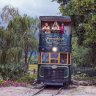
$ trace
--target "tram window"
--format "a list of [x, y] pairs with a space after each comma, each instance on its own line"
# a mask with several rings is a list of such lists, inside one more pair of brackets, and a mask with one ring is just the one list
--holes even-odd
[[47, 53], [42, 53], [42, 63], [49, 63], [49, 54]]
[[58, 53], [51, 53], [51, 63], [58, 63]]
[[51, 53], [51, 58], [58, 58], [58, 53]]
[[58, 60], [54, 59], [51, 59], [51, 63], [58, 63]]
[[52, 30], [56, 30], [54, 31], [59, 30], [60, 30], [59, 27], [59, 26], [58, 22], [54, 22], [52, 26]]
[[47, 23], [46, 22], [42, 28], [42, 32], [43, 31], [46, 33], [50, 33], [50, 29], [51, 31], [49, 24]]
[[66, 26], [64, 27], [65, 31], [65, 33], [68, 37], [71, 33], [71, 26]]
[[65, 64], [67, 64], [67, 54], [61, 53], [60, 56], [60, 63]]

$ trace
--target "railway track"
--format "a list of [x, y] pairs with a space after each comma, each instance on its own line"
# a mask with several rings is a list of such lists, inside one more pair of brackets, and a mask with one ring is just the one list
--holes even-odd
[[[51, 90], [45, 89], [45, 87], [42, 87], [42, 88], [33, 94], [32, 96], [40, 96], [38, 95], [42, 96], [40, 95], [44, 94], [42, 95], [46, 94], [50, 94], [50, 96], [55, 96], [60, 94], [60, 93], [63, 89], [63, 87], [61, 87], [57, 90], [58, 89], [54, 90], [53, 89]], [[44, 92], [45, 90], [45, 94]], [[52, 93], [52, 91], [53, 91], [53, 92]], [[55, 91], [57, 92], [54, 92]]]
[[38, 94], [43, 91], [45, 87], [42, 87], [41, 89], [32, 95], [33, 96], [34, 96]]
[[54, 95], [51, 96], [54, 96], [59, 95], [63, 88], [62, 87], [60, 88], [59, 89]]

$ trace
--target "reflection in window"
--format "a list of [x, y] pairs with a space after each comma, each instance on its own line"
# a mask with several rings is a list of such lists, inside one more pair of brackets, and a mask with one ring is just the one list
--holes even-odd
[[49, 54], [47, 53], [42, 53], [42, 63], [49, 63]]
[[51, 58], [58, 58], [58, 53], [51, 53]]
[[58, 60], [53, 59], [52, 58], [51, 63], [58, 63]]
[[51, 53], [51, 63], [58, 63], [58, 53]]
[[67, 54], [60, 54], [60, 63], [65, 64], [67, 64]]

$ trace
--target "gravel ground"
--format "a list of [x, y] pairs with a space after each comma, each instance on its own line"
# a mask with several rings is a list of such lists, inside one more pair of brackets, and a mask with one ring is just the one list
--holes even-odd
[[38, 89], [34, 89], [23, 87], [1, 87], [0, 90], [0, 96], [32, 96], [30, 95], [34, 94], [34, 92], [38, 91]]
[[[73, 88], [63, 89], [60, 94], [60, 95], [57, 96], [96, 96], [96, 86], [77, 86]], [[23, 87], [1, 87], [0, 90], [0, 96], [32, 96], [32, 94], [33, 94], [37, 91], [39, 90], [37, 89], [35, 89]], [[57, 90], [50, 90], [50, 91], [49, 93], [47, 90], [41, 94], [37, 95], [40, 96], [52, 96], [50, 92], [53, 92], [53, 93]]]
[[69, 96], [96, 96], [96, 86], [79, 86], [74, 88], [68, 89], [63, 90], [60, 94], [62, 95]]

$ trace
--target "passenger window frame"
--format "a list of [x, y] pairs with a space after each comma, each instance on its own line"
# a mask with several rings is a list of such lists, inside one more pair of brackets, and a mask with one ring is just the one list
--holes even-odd
[[[38, 60], [42, 63], [40, 64], [68, 64], [68, 53], [66, 52], [67, 53], [59, 52], [56, 53], [52, 52], [40, 52], [42, 53], [38, 56], [41, 56], [41, 59]], [[48, 62], [46, 63], [47, 62], [43, 62], [43, 60], [42, 56], [44, 53], [48, 55], [48, 60], [47, 58]], [[66, 55], [66, 61], [65, 59], [66, 62], [65, 63], [61, 63], [61, 57], [59, 57], [63, 54]], [[57, 58], [51, 57], [52, 54], [57, 54], [58, 55]], [[57, 62], [54, 62], [54, 63], [50, 60], [57, 60]]]

